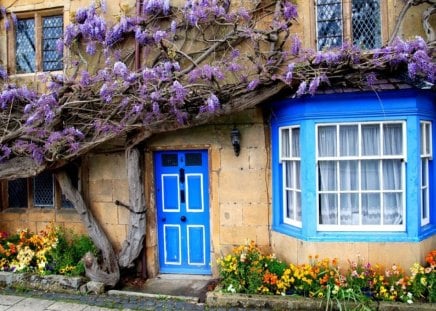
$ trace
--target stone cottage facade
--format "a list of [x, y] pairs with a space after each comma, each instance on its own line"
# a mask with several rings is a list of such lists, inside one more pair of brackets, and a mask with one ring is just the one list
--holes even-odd
[[[405, 207], [401, 214], [407, 218], [407, 224], [397, 230], [374, 228], [370, 230], [336, 228], [332, 231], [323, 231], [321, 222], [309, 222], [320, 216], [317, 196], [323, 191], [316, 186], [317, 171], [308, 171], [314, 178], [303, 183], [310, 188], [308, 197], [304, 188], [292, 188], [303, 196], [299, 219], [283, 212], [282, 160], [292, 163], [295, 159], [280, 159], [280, 132], [298, 127], [309, 135], [303, 121], [318, 123], [300, 111], [290, 112], [282, 107], [314, 105], [330, 100], [326, 95], [318, 95], [303, 102], [290, 99], [271, 102], [234, 115], [219, 118], [205, 125], [156, 135], [147, 140], [142, 148], [147, 225], [144, 251], [140, 257], [142, 274], [152, 277], [162, 273], [218, 274], [214, 261], [237, 245], [253, 240], [262, 248], [285, 260], [299, 263], [306, 262], [309, 255], [353, 259], [357, 256], [386, 265], [394, 263], [407, 267], [423, 258], [425, 253], [436, 248], [436, 197], [430, 194], [427, 220], [421, 229], [421, 224], [409, 225], [422, 217], [417, 196], [415, 208]], [[87, 203], [107, 234], [115, 249], [120, 250], [127, 233], [130, 212], [127, 207], [129, 200], [125, 154], [122, 141], [114, 141], [90, 152], [82, 158], [80, 167], [75, 167], [76, 181]], [[13, 186], [2, 181], [0, 229], [10, 231], [23, 227], [38, 231], [51, 221], [77, 232], [86, 232], [77, 213], [63, 198], [59, 188], [49, 172], [43, 176], [31, 178]], [[306, 47], [320, 48], [341, 42], [330, 40], [330, 33], [322, 33], [322, 10], [333, 10], [338, 17], [339, 32], [346, 38], [352, 38], [353, 0], [343, 0], [340, 7], [327, 8], [326, 1], [312, 1], [298, 0], [299, 23], [294, 27]], [[34, 18], [37, 23], [46, 16], [62, 16], [62, 27], [69, 23], [70, 13], [90, 3], [86, 1], [3, 0], [2, 4], [23, 19]], [[376, 39], [369, 45], [379, 46], [385, 44], [394, 30], [396, 19], [403, 5], [403, 0], [366, 1], [374, 6], [379, 18], [373, 24]], [[429, 126], [428, 133], [434, 133], [435, 120], [434, 93], [417, 91], [405, 94], [395, 90], [385, 97], [390, 102], [406, 97], [417, 103], [410, 114], [422, 116], [412, 122], [426, 121]], [[0, 60], [19, 79], [38, 84], [35, 72], [43, 71], [44, 59], [36, 52], [36, 68], [25, 73], [18, 73], [16, 55], [11, 52], [11, 41], [17, 39], [0, 27]], [[399, 35], [407, 39], [417, 35], [426, 36], [420, 17], [428, 4], [411, 8], [401, 25]], [[351, 124], [375, 123], [382, 124], [380, 107], [376, 107], [377, 97], [367, 92], [368, 102], [375, 106], [373, 111], [351, 113], [373, 116], [366, 119], [359, 115], [355, 120], [343, 119]], [[116, 15], [122, 5], [135, 8], [135, 0], [108, 1], [108, 16]], [[336, 96], [339, 108], [361, 96], [358, 92], [345, 94], [340, 90]], [[235, 128], [240, 132], [240, 153], [236, 156], [230, 135]], [[410, 115], [386, 115], [386, 120], [403, 124]], [[430, 162], [429, 188], [431, 193], [436, 171]], [[340, 124], [341, 120], [337, 116], [321, 122]], [[19, 191], [13, 193], [11, 189], [25, 189], [25, 195]], [[412, 138], [411, 128], [402, 125]], [[409, 193], [402, 187], [404, 201]], [[361, 34], [364, 40], [369, 34]], [[415, 135], [420, 131], [415, 127]], [[306, 144], [316, 144], [307, 140]]]

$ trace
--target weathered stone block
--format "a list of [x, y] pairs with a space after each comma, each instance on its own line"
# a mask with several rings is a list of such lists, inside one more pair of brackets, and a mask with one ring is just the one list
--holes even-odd
[[104, 179], [106, 180], [100, 179], [102, 180], [97, 180], [89, 182], [89, 193], [90, 201], [93, 202], [113, 202], [113, 189], [112, 180], [110, 180]]

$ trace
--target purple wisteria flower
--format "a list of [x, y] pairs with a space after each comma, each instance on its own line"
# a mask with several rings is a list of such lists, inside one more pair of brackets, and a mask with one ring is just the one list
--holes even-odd
[[285, 1], [283, 4], [283, 15], [286, 20], [294, 19], [298, 17], [297, 6], [292, 3], [288, 1]]
[[291, 38], [291, 53], [293, 56], [297, 56], [300, 52], [302, 43], [301, 42], [301, 41], [297, 35], [293, 35]]
[[251, 81], [247, 86], [247, 90], [252, 91], [256, 89], [260, 82], [260, 80], [259, 79], [255, 79]]
[[1, 66], [0, 67], [0, 79], [3, 80], [7, 80], [8, 78], [7, 70]]
[[143, 8], [143, 12], [147, 14], [158, 14], [162, 13], [167, 16], [170, 12], [170, 1], [168, 0], [144, 0]]
[[211, 94], [207, 99], [206, 98], [205, 105], [200, 108], [200, 112], [203, 113], [212, 113], [219, 109], [220, 105], [220, 102], [218, 98], [215, 94]]
[[8, 146], [0, 144], [0, 163], [4, 161], [4, 160], [9, 158], [12, 150]]
[[128, 77], [129, 73], [129, 71], [126, 65], [122, 62], [120, 61], [116, 61], [113, 67], [113, 71], [115, 75], [121, 77], [125, 78]]
[[158, 44], [164, 39], [167, 37], [167, 33], [165, 31], [159, 30], [157, 31], [153, 34], [153, 38], [155, 43]]
[[293, 80], [293, 76], [295, 65], [296, 64], [292, 63], [287, 65], [287, 71], [284, 78], [285, 83], [290, 84], [291, 84], [292, 80]]
[[365, 79], [367, 85], [370, 86], [374, 86], [376, 84], [377, 80], [377, 75], [373, 72], [369, 72], [371, 73], [366, 74]]
[[299, 86], [296, 93], [297, 96], [301, 96], [305, 94], [307, 89], [307, 83], [306, 81], [302, 81]]

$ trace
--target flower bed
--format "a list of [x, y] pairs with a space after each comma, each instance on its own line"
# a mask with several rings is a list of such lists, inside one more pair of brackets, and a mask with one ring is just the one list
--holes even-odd
[[31, 233], [28, 229], [20, 230], [15, 234], [11, 235], [5, 232], [0, 232], [0, 271], [25, 272], [36, 272], [41, 275], [54, 274], [77, 276], [84, 275], [84, 266], [81, 260], [85, 253], [89, 251], [95, 253], [97, 252], [91, 240], [87, 236], [75, 234], [71, 232], [67, 232], [60, 227], [51, 223], [38, 234]]
[[402, 268], [396, 265], [385, 267], [364, 262], [360, 257], [357, 261], [350, 261], [347, 271], [339, 270], [337, 259], [320, 258], [311, 256], [308, 263], [297, 265], [284, 263], [273, 256], [262, 254], [254, 242], [244, 245], [234, 248], [231, 254], [221, 257], [217, 262], [221, 280], [220, 284], [223, 292], [255, 294], [263, 294], [288, 295], [295, 294], [308, 297], [317, 297], [325, 299], [330, 303], [348, 301], [359, 303], [364, 303], [372, 300], [399, 301], [410, 303], [415, 301], [426, 302], [436, 302], [436, 250], [431, 251], [425, 259], [428, 266], [424, 267], [417, 263], [410, 268], [410, 274], [406, 274]]

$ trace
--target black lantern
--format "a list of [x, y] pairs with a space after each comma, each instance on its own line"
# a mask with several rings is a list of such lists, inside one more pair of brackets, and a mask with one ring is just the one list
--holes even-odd
[[234, 127], [231, 132], [231, 142], [233, 146], [234, 152], [236, 156], [239, 156], [240, 150], [240, 140], [241, 136], [239, 130], [235, 127]]

